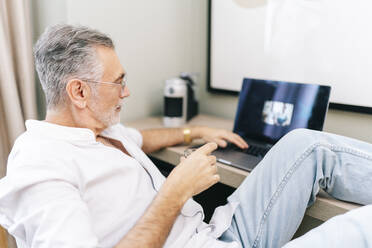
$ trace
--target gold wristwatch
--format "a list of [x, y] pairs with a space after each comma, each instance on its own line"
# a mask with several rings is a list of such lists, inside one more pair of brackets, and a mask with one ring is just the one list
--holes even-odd
[[186, 144], [190, 144], [192, 140], [191, 137], [191, 132], [190, 128], [185, 128], [183, 129], [184, 139], [184, 143]]

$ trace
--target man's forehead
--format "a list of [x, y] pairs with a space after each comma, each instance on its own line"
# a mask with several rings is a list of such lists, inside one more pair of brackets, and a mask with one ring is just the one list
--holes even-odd
[[102, 79], [111, 80], [115, 80], [125, 75], [125, 71], [121, 64], [119, 59], [114, 49], [101, 46], [97, 46], [99, 47], [96, 47], [97, 54], [102, 64], [103, 68], [103, 75]]

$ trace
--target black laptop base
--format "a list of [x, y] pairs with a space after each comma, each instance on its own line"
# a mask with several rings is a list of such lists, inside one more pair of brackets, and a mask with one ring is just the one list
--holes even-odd
[[[219, 148], [211, 153], [216, 157], [218, 162], [238, 168], [247, 171], [252, 171], [261, 160], [271, 147], [268, 147], [254, 144], [252, 141], [248, 141], [249, 147], [248, 149], [241, 149], [235, 145], [230, 143], [229, 142], [227, 148]], [[193, 149], [201, 147], [202, 145], [191, 146]]]

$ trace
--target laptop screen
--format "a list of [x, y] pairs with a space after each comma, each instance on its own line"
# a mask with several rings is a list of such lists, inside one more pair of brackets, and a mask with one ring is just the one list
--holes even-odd
[[290, 131], [297, 128], [306, 128], [316, 130], [322, 130], [328, 106], [331, 87], [327, 86], [276, 81], [245, 78], [240, 93], [239, 100], [234, 127], [234, 132], [245, 138], [250, 138], [274, 144], [283, 136]]

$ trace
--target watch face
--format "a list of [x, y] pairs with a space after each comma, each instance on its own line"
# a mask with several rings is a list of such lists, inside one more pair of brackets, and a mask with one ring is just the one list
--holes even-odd
[[184, 137], [184, 142], [187, 144], [191, 143], [192, 139], [191, 141], [191, 130], [189, 128], [185, 128], [183, 131]]

